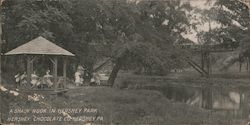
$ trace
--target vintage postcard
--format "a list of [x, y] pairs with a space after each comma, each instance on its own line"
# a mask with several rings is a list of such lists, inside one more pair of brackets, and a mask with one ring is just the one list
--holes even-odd
[[0, 125], [250, 125], [250, 0], [0, 0]]

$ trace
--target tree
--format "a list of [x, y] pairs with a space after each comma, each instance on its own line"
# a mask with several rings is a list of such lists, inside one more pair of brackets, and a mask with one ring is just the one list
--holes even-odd
[[203, 32], [199, 34], [204, 38], [202, 40], [206, 43], [219, 43], [225, 46], [231, 46], [233, 47], [243, 39], [242, 34], [248, 33], [247, 32], [247, 26], [248, 28], [250, 18], [249, 13], [249, 9], [247, 5], [239, 0], [216, 0], [216, 1], [211, 9], [203, 11], [202, 14], [204, 18], [205, 16], [204, 20], [208, 21], [212, 21], [217, 23], [221, 26], [211, 29], [207, 32]]
[[[249, 9], [247, 5], [240, 0], [215, 0], [215, 4], [210, 8], [212, 9], [197, 11], [202, 14], [203, 20], [206, 24], [207, 22], [210, 24], [209, 31], [204, 31], [199, 33], [199, 37], [202, 44], [219, 44], [221, 47], [229, 49], [234, 48], [232, 49], [238, 48], [238, 49], [240, 53], [241, 54], [233, 56], [230, 63], [229, 63], [222, 68], [221, 69], [225, 70], [233, 64], [238, 61], [240, 62], [240, 68], [241, 66], [241, 62], [244, 61], [243, 57], [248, 57], [249, 55], [249, 51], [248, 50], [249, 48], [246, 41], [249, 41], [249, 28], [248, 30], [250, 18], [249, 13]], [[211, 24], [215, 24], [215, 23], [219, 26], [211, 28]], [[211, 3], [211, 0], [207, 1]]]
[[[55, 1], [50, 1], [46, 0], [44, 1], [22, 0], [7, 0], [9, 1], [4, 1], [3, 6], [4, 6], [3, 11], [4, 13], [3, 38], [6, 42], [4, 46], [4, 53], [18, 46], [39, 36], [42, 36], [50, 40], [63, 47], [68, 46], [68, 41], [70, 41], [72, 37], [72, 29], [71, 20], [65, 11], [64, 7], [62, 3], [58, 3]], [[17, 61], [22, 61], [17, 59], [6, 60], [9, 61], [8, 65], [14, 64], [16, 66]], [[17, 68], [13, 70], [19, 70]], [[24, 69], [19, 69], [22, 70]]]
[[[5, 38], [8, 42], [8, 47], [6, 48], [12, 48], [17, 46], [40, 35], [41, 35], [51, 40], [60, 39], [60, 38], [68, 35], [68, 33], [72, 32], [72, 26], [70, 23], [71, 19], [69, 17], [63, 10], [64, 9], [60, 9], [55, 5], [54, 5], [52, 0], [52, 2], [46, 1], [42, 1], [22, 0], [18, 1], [14, 0], [9, 0], [11, 1], [6, 1], [4, 2], [5, 22], [4, 28], [5, 34]], [[57, 37], [60, 33], [61, 37]], [[15, 35], [15, 37], [12, 36]]]
[[[121, 32], [122, 40], [118, 40], [117, 43], [112, 43], [114, 46], [114, 48], [120, 48], [115, 45], [122, 45], [120, 50], [120, 54], [114, 58], [115, 65], [111, 73], [109, 82], [112, 86], [120, 68], [133, 62], [139, 63], [148, 68], [157, 70], [161, 72], [168, 71], [175, 66], [172, 65], [181, 60], [181, 59], [177, 57], [183, 56], [180, 51], [173, 46], [175, 41], [177, 41], [182, 37], [180, 34], [186, 31], [188, 26], [189, 26], [189, 22], [186, 14], [186, 10], [190, 9], [187, 3], [182, 5], [180, 1], [155, 2], [153, 1], [143, 1], [136, 4], [135, 3], [125, 4], [121, 7], [116, 5], [117, 9], [119, 9], [119, 12], [123, 12], [122, 14], [118, 14], [118, 22], [112, 25], [113, 26], [116, 24], [121, 24], [120, 28], [126, 27], [117, 31]], [[110, 13], [115, 12], [112, 9]], [[124, 22], [130, 22], [128, 23], [122, 23]]]
[[56, 43], [75, 53], [81, 64], [86, 64], [91, 71], [97, 58], [107, 57], [111, 58], [115, 65], [110, 76], [109, 82], [112, 86], [116, 78], [117, 74], [121, 68], [134, 68], [135, 66], [141, 66], [151, 71], [156, 71], [161, 74], [168, 72], [171, 68], [181, 66], [183, 62], [179, 57], [186, 55], [174, 47], [174, 43], [183, 40], [181, 33], [186, 32], [190, 25], [187, 13], [191, 8], [189, 4], [183, 3], [179, 0], [171, 1], [138, 1], [96, 0], [65, 0], [55, 1], [45, 0], [41, 1], [25, 0], [9, 0], [5, 5], [5, 10], [6, 15], [4, 33], [4, 37], [7, 42], [7, 50], [17, 46], [40, 35], [41, 35], [52, 41], [59, 41]]

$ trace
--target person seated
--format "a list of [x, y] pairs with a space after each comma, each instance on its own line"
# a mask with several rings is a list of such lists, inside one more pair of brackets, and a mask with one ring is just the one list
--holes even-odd
[[35, 70], [32, 75], [31, 73], [31, 83], [32, 87], [30, 88], [38, 87], [39, 89], [41, 82], [39, 81], [39, 77], [37, 76]]
[[20, 77], [20, 82], [21, 86], [26, 86], [27, 84], [27, 78], [26, 80], [27, 76], [26, 72], [24, 72]]
[[14, 76], [15, 78], [16, 86], [20, 86], [20, 73], [19, 72]]
[[58, 81], [55, 85], [55, 88], [59, 88], [57, 87], [61, 88], [65, 88], [65, 83], [64, 82], [65, 78], [61, 77], [59, 77]]
[[46, 73], [46, 75], [44, 75], [44, 81], [46, 85], [50, 88], [53, 86], [53, 81], [52, 83], [51, 78], [54, 76], [50, 75], [50, 70], [47, 70]]

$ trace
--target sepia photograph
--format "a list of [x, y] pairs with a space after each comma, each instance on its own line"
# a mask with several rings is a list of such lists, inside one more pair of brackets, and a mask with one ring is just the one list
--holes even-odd
[[250, 125], [250, 0], [0, 0], [0, 125]]

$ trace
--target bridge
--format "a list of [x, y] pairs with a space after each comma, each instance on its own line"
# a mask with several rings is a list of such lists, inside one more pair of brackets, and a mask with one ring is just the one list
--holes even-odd
[[[212, 53], [229, 52], [235, 51], [239, 46], [239, 43], [234, 43], [232, 44], [217, 44], [213, 45], [189, 44], [179, 44], [174, 46], [177, 48], [187, 50], [187, 51], [196, 53], [201, 54], [201, 60], [200, 64], [199, 64], [191, 59], [190, 57], [182, 57], [183, 61], [184, 60], [198, 72], [203, 76], [204, 76], [208, 77], [211, 73], [211, 59], [210, 54]], [[98, 71], [99, 70], [104, 66], [110, 62], [112, 58], [107, 58], [109, 59], [105, 60], [99, 65], [95, 67], [94, 66], [94, 71]], [[124, 53], [124, 51], [120, 52], [123, 53]], [[118, 50], [120, 50], [119, 48]]]
[[217, 44], [211, 45], [203, 44], [205, 45], [199, 44], [192, 44], [184, 45], [186, 44], [180, 45], [174, 45], [177, 47], [183, 49], [190, 50], [194, 52], [208, 52], [212, 53], [223, 52], [228, 52], [236, 50], [239, 46], [239, 43], [234, 43], [230, 44]]
[[188, 51], [196, 53], [201, 54], [201, 61], [200, 63], [201, 65], [198, 64], [190, 58], [188, 57], [184, 57], [183, 59], [198, 72], [203, 76], [209, 77], [212, 71], [211, 70], [211, 53], [231, 52], [239, 48], [239, 43], [237, 42], [233, 42], [235, 43], [227, 44], [216, 44], [212, 45], [204, 44], [191, 44], [175, 45], [177, 48], [184, 49]]

